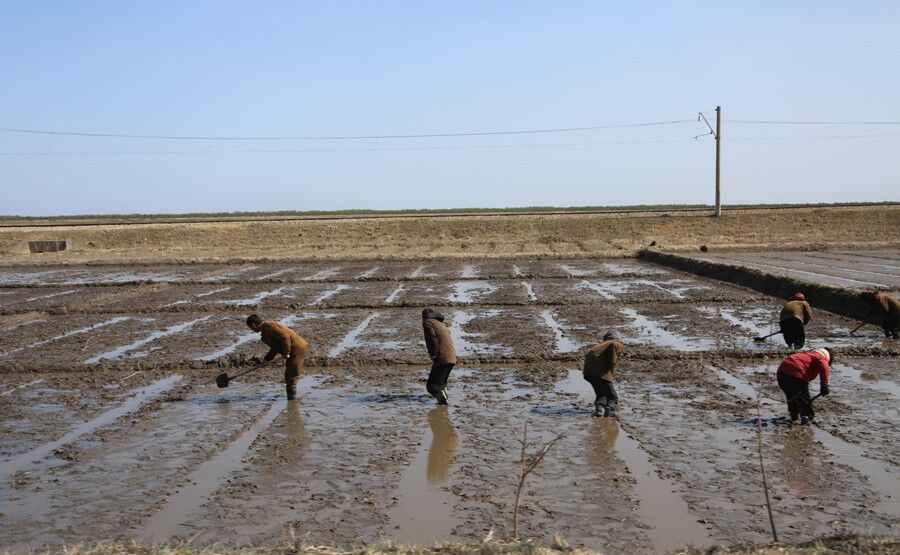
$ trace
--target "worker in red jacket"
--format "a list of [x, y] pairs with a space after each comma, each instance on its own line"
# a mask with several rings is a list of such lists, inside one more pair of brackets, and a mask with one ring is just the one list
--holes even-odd
[[801, 425], [809, 425], [815, 417], [809, 390], [809, 383], [819, 376], [820, 384], [820, 396], [827, 396], [829, 392], [829, 383], [830, 365], [834, 362], [835, 352], [829, 347], [815, 350], [795, 353], [785, 358], [779, 367], [777, 373], [777, 381], [779, 386], [785, 394], [792, 425], [796, 423], [799, 415]]

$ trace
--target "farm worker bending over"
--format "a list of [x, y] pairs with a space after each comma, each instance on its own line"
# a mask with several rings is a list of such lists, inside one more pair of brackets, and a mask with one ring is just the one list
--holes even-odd
[[427, 382], [427, 390], [437, 401], [440, 406], [448, 404], [447, 384], [450, 373], [457, 361], [456, 354], [451, 335], [448, 328], [444, 324], [444, 315], [432, 309], [428, 308], [422, 311], [422, 322], [426, 347], [432, 361], [432, 365]]
[[811, 308], [803, 293], [797, 292], [784, 306], [780, 314], [780, 328], [786, 344], [790, 348], [799, 349], [803, 348], [805, 341], [805, 326], [811, 320], [812, 314]]
[[779, 367], [777, 373], [777, 383], [785, 394], [792, 426], [800, 416], [802, 425], [807, 425], [811, 423], [814, 417], [814, 412], [808, 384], [818, 376], [820, 380], [820, 387], [819, 394], [826, 397], [829, 393], [829, 382], [830, 366], [834, 361], [834, 352], [830, 347], [811, 351], [795, 353], [786, 357]]
[[268, 320], [264, 321], [258, 314], [251, 314], [245, 322], [252, 331], [261, 333], [261, 341], [271, 348], [264, 358], [266, 362], [273, 360], [277, 355], [283, 356], [285, 360], [284, 380], [286, 385], [286, 393], [288, 401], [296, 398], [296, 388], [308, 349], [308, 342], [291, 329], [275, 321]]
[[590, 383], [595, 393], [595, 416], [614, 417], [616, 413], [618, 398], [613, 383], [614, 378], [613, 371], [617, 363], [624, 353], [624, 348], [619, 331], [611, 330], [604, 335], [602, 342], [594, 346], [586, 353], [583, 368], [583, 378]]
[[871, 310], [864, 320], [867, 322], [870, 316], [874, 315], [881, 320], [881, 325], [887, 338], [898, 339], [898, 328], [900, 328], [900, 301], [884, 293], [875, 291], [877, 292], [865, 292], [860, 294], [860, 297], [870, 306]]

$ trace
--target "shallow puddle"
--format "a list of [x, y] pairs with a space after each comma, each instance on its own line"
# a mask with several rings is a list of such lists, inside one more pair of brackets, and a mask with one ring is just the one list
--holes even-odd
[[85, 364], [93, 364], [103, 360], [111, 359], [115, 359], [129, 352], [151, 343], [159, 339], [177, 334], [186, 331], [198, 323], [208, 320], [210, 316], [203, 317], [173, 325], [163, 330], [153, 332], [146, 337], [128, 344], [116, 348], [93, 356], [84, 361]]
[[490, 309], [477, 311], [454, 311], [449, 327], [457, 354], [461, 356], [503, 354], [512, 354], [513, 348], [494, 343], [486, 343], [475, 341], [475, 338], [487, 336], [486, 333], [466, 331], [465, 326], [477, 318], [494, 318], [501, 314], [500, 310]]
[[[150, 542], [164, 542], [178, 535], [180, 525], [194, 515], [205, 500], [221, 486], [227, 476], [239, 468], [251, 445], [261, 432], [266, 429], [285, 408], [287, 401], [280, 399], [272, 402], [268, 410], [253, 425], [234, 440], [220, 453], [202, 464], [184, 479], [189, 484], [168, 499], [163, 509], [153, 515], [135, 535], [136, 538]], [[308, 377], [299, 384], [301, 390], [315, 379]]]
[[447, 300], [453, 303], [462, 303], [469, 304], [473, 303], [481, 297], [487, 296], [499, 288], [495, 285], [482, 281], [469, 281], [467, 282], [456, 282], [452, 284], [453, 292], [447, 296]]
[[[699, 524], [683, 499], [676, 493], [672, 484], [661, 477], [651, 461], [651, 457], [627, 432], [621, 429], [617, 420], [613, 418], [593, 418], [592, 439], [596, 449], [594, 457], [595, 461], [604, 462], [614, 455], [625, 463], [636, 481], [635, 492], [639, 503], [638, 510], [642, 521], [650, 526], [648, 534], [656, 552], [661, 553], [688, 545], [701, 546], [713, 543], [707, 530]], [[556, 387], [561, 392], [575, 395], [587, 406], [593, 406], [593, 397], [590, 386], [584, 379], [580, 371], [572, 370], [566, 378], [557, 382]]]
[[452, 423], [451, 409], [447, 406], [438, 406], [428, 411], [427, 416], [428, 427], [424, 438], [414, 458], [402, 475], [395, 494], [398, 503], [389, 513], [389, 529], [392, 540], [400, 544], [430, 544], [453, 537], [451, 533], [458, 522], [453, 513], [454, 495], [443, 488], [450, 474], [453, 460], [459, 445], [459, 437]]
[[555, 336], [555, 345], [554, 350], [558, 353], [568, 353], [580, 350], [585, 345], [580, 342], [572, 340], [565, 332], [560, 324], [556, 320], [552, 310], [542, 310], [541, 317], [545, 325], [551, 329]]
[[660, 323], [641, 314], [633, 308], [621, 308], [619, 312], [631, 320], [633, 325], [639, 329], [639, 340], [648, 341], [653, 344], [683, 351], [699, 351], [711, 349], [714, 345], [713, 340], [688, 337], [668, 330]]
[[104, 412], [87, 422], [76, 424], [73, 429], [57, 440], [45, 443], [25, 453], [16, 456], [7, 461], [0, 463], [0, 480], [5, 480], [13, 473], [47, 456], [58, 448], [74, 441], [79, 438], [113, 422], [125, 415], [135, 411], [147, 402], [172, 388], [176, 383], [182, 379], [181, 375], [175, 374], [133, 391], [131, 398], [120, 405]]
[[346, 290], [351, 289], [351, 286], [344, 284], [338, 284], [333, 287], [328, 289], [315, 298], [312, 302], [309, 303], [309, 306], [315, 306], [320, 304], [338, 294], [342, 291]]

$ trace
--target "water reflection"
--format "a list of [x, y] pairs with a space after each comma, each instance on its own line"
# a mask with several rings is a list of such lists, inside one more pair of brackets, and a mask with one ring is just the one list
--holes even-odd
[[459, 443], [457, 434], [449, 416], [449, 407], [445, 405], [435, 407], [426, 414], [432, 437], [428, 453], [426, 475], [429, 484], [440, 484], [446, 482], [450, 472], [450, 468]]
[[590, 456], [592, 461], [599, 464], [606, 464], [615, 454], [615, 443], [619, 433], [619, 429], [618, 422], [613, 418], [593, 418], [592, 434], [589, 436], [590, 450]]

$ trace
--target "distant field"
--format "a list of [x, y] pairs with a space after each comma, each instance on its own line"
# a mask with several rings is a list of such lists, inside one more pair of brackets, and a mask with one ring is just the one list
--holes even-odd
[[[726, 211], [721, 218], [713, 218], [707, 210], [698, 212], [685, 209], [637, 212], [573, 212], [541, 213], [427, 214], [293, 218], [271, 215], [266, 218], [213, 222], [186, 219], [182, 221], [111, 223], [84, 222], [67, 225], [0, 227], [0, 264], [128, 262], [160, 263], [164, 262], [374, 259], [428, 259], [446, 257], [491, 258], [518, 257], [627, 257], [650, 245], [669, 251], [697, 251], [703, 244], [712, 249], [800, 250], [832, 248], [894, 248], [900, 244], [900, 204], [850, 206], [765, 207]], [[30, 254], [28, 241], [66, 240], [68, 250], [56, 253]]]
[[[256, 220], [261, 221], [328, 218], [432, 216], [490, 215], [495, 214], [514, 215], [527, 214], [634, 213], [672, 211], [688, 212], [711, 211], [715, 208], [710, 205], [688, 204], [659, 204], [653, 205], [557, 207], [553, 206], [534, 206], [499, 208], [462, 208], [383, 210], [355, 209], [328, 211], [215, 212], [172, 214], [109, 214], [35, 217], [10, 215], [0, 215], [0, 226], [65, 225], [98, 225], [116, 223], [207, 222]], [[727, 207], [728, 211], [755, 209], [778, 209], [824, 207], [892, 206], [899, 203], [884, 202], [880, 203], [841, 203], [806, 205], [788, 204], [767, 204], [735, 205]]]

